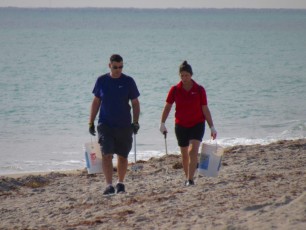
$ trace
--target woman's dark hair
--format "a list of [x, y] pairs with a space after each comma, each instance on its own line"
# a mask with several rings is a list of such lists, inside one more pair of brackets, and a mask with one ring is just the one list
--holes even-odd
[[123, 58], [118, 54], [113, 54], [110, 58], [110, 62], [122, 62], [123, 60]]
[[186, 60], [180, 65], [179, 70], [180, 74], [182, 71], [185, 71], [191, 74], [192, 76], [193, 74], [193, 73], [191, 65], [188, 64]]

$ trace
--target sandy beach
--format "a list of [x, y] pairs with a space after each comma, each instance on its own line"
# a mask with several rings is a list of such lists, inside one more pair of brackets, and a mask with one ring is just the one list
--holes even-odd
[[10, 176], [0, 177], [0, 229], [262, 229], [306, 229], [306, 139], [290, 141], [281, 141], [267, 145], [237, 146], [225, 149], [221, 170], [218, 177], [212, 178], [197, 176], [195, 180], [196, 186], [184, 187], [184, 179], [180, 156], [172, 154], [159, 158], [153, 158], [145, 162], [137, 162], [144, 167], [137, 171], [129, 170], [126, 179], [126, 193], [106, 197], [101, 195], [105, 187], [103, 174], [88, 175], [86, 169], [73, 172], [55, 172], [44, 174]]

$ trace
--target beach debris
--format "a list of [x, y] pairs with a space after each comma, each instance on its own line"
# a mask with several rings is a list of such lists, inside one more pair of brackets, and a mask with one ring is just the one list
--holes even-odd
[[49, 183], [49, 179], [45, 177], [41, 176], [35, 176], [31, 175], [22, 180], [22, 184], [27, 187], [33, 188], [37, 188], [42, 187], [48, 184]]
[[183, 166], [181, 162], [175, 162], [172, 166], [173, 169], [179, 169], [183, 168]]
[[48, 174], [43, 176], [41, 175], [32, 175], [24, 176], [19, 178], [15, 178], [2, 176], [0, 178], [0, 193], [3, 193], [14, 190], [18, 190], [21, 187], [38, 188], [43, 187], [49, 184], [51, 180], [52, 180], [59, 177], [64, 177], [68, 175], [61, 173], [56, 172], [52, 172]]
[[48, 184], [50, 180], [47, 178], [43, 176], [35, 176], [32, 175], [24, 177], [15, 179], [16, 178], [2, 177], [0, 179], [0, 192], [14, 190], [18, 189], [18, 188], [23, 186], [31, 188], [37, 188], [42, 187]]
[[131, 170], [134, 171], [138, 171], [143, 169], [143, 165], [140, 165], [136, 163], [137, 164], [133, 164], [131, 167]]
[[0, 192], [6, 192], [8, 191], [17, 189], [20, 186], [22, 186], [22, 183], [15, 179], [6, 177], [1, 177], [0, 180]]

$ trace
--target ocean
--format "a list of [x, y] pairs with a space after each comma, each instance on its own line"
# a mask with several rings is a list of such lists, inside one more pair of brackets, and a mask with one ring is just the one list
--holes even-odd
[[[159, 131], [160, 118], [168, 90], [179, 81], [178, 67], [185, 59], [193, 66], [193, 79], [205, 87], [209, 105], [218, 134], [217, 143], [225, 147], [242, 144], [267, 144], [276, 140], [306, 138], [306, 10], [198, 9], [99, 9], [92, 8], [78, 9], [44, 9], [0, 8], [0, 93], [1, 97], [0, 110], [0, 175], [19, 173], [80, 169], [85, 168], [84, 143], [94, 140], [88, 132], [88, 121], [90, 106], [93, 96], [91, 92], [98, 76], [109, 71], [108, 61], [111, 54], [118, 53], [124, 57], [124, 73], [133, 77], [137, 84], [141, 95], [139, 99], [141, 104], [140, 129], [136, 141], [136, 149], [131, 150], [130, 161], [134, 161], [135, 151], [138, 160], [143, 160], [164, 155], [166, 145], [169, 153], [179, 153], [174, 132], [174, 106], [166, 124], [169, 132], [166, 141]], [[203, 141], [209, 141], [210, 133], [208, 127]]]

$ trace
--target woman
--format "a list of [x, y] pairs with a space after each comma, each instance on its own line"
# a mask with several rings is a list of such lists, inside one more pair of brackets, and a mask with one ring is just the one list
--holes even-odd
[[198, 155], [200, 144], [204, 135], [205, 127], [205, 122], [206, 120], [211, 130], [211, 135], [214, 140], [217, 135], [216, 129], [214, 127], [212, 117], [208, 107], [206, 93], [204, 88], [196, 83], [192, 78], [193, 73], [192, 68], [185, 60], [179, 67], [179, 73], [181, 80], [176, 86], [172, 86], [167, 97], [165, 106], [162, 114], [160, 128], [160, 132], [165, 135], [167, 133], [167, 129], [165, 125], [166, 120], [171, 110], [174, 101], [176, 105], [175, 120], [175, 132], [182, 156], [182, 163], [186, 178], [185, 185], [187, 186], [194, 185], [194, 175], [197, 167], [198, 159]]

